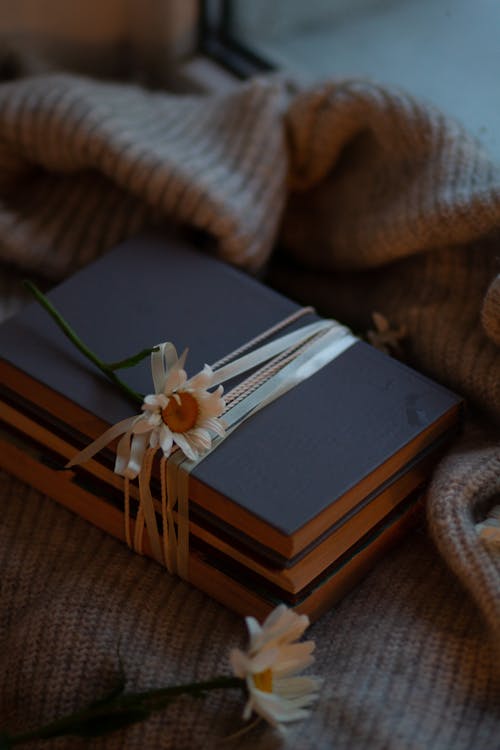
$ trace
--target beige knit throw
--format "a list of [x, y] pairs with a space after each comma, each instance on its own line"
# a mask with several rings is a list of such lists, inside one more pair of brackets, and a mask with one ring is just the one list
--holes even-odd
[[[251, 270], [262, 268], [277, 241], [281, 250], [268, 269], [272, 280], [286, 291], [365, 332], [375, 310], [406, 331], [405, 354], [413, 365], [465, 395], [472, 406], [466, 433], [436, 471], [429, 494], [428, 526], [441, 555], [436, 554], [423, 526], [381, 562], [363, 584], [312, 628], [325, 687], [311, 720], [295, 727], [284, 741], [261, 726], [239, 741], [238, 747], [382, 749], [499, 748], [500, 551], [480, 540], [475, 527], [500, 500], [500, 274], [500, 173], [459, 126], [403, 94], [360, 82], [338, 82], [290, 95], [279, 82], [255, 81], [221, 97], [180, 97], [60, 75], [33, 78], [0, 86], [0, 247], [6, 312], [15, 307], [17, 271], [58, 280], [150, 222], [180, 222], [210, 237], [223, 258]], [[217, 604], [5, 474], [0, 529], [1, 591], [0, 724], [13, 730], [46, 721], [107, 691], [118, 675], [119, 649], [131, 689], [203, 678], [227, 669], [227, 648], [243, 639], [242, 621]], [[181, 702], [144, 724], [94, 743], [60, 740], [52, 747], [161, 748], [220, 748], [221, 738], [237, 728], [241, 706], [238, 696], [224, 694], [197, 702]]]

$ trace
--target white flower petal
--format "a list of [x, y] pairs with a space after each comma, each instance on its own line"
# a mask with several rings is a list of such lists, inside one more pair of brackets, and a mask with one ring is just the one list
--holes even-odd
[[253, 617], [247, 617], [246, 622], [250, 638], [250, 648], [246, 653], [239, 651], [232, 657], [233, 670], [237, 676], [246, 678], [249, 700], [245, 708], [245, 717], [252, 710], [274, 726], [304, 718], [309, 715], [308, 707], [316, 700], [322, 682], [315, 677], [289, 676], [295, 674], [313, 661], [314, 641], [296, 643], [292, 642], [303, 633], [309, 622], [305, 615], [299, 615], [281, 604], [267, 618], [261, 626]]
[[185, 439], [187, 439], [192, 451], [196, 455], [196, 459], [202, 456], [207, 452], [205, 447], [199, 443], [196, 437], [189, 436]]
[[134, 424], [132, 428], [132, 433], [138, 435], [153, 431], [158, 424], [155, 413], [150, 415], [145, 415]]
[[168, 427], [163, 423], [159, 431], [159, 442], [162, 450], [165, 457], [169, 456], [171, 452], [173, 444], [173, 438], [172, 433]]
[[[314, 694], [318, 692], [322, 685], [323, 681], [319, 678], [311, 676], [302, 676], [280, 679], [274, 678], [273, 688], [277, 693], [283, 697], [306, 699], [314, 700]], [[273, 675], [275, 674], [273, 670]]]
[[298, 660], [309, 657], [315, 649], [315, 642], [310, 640], [308, 641], [304, 641], [297, 643], [288, 643], [284, 645], [280, 645], [280, 656], [283, 661], [292, 660]]
[[178, 360], [177, 365], [180, 370], [184, 370], [185, 364], [189, 351], [190, 350], [186, 347], [183, 351], [181, 355]]
[[187, 439], [194, 445], [204, 451], [209, 450], [211, 446], [211, 437], [208, 431], [200, 427], [196, 427], [190, 430], [186, 434]]
[[315, 660], [313, 656], [287, 660], [282, 659], [280, 654], [279, 662], [274, 669], [274, 671], [277, 677], [286, 677], [291, 676], [303, 670], [312, 664]]
[[163, 394], [168, 396], [174, 391], [179, 389], [186, 382], [187, 378], [186, 372], [178, 367], [179, 363], [176, 363], [171, 369], [168, 374], [163, 388]]
[[[271, 710], [269, 710], [268, 705], [264, 702], [257, 700], [252, 700], [251, 702], [249, 701], [247, 705], [250, 705], [252, 711], [256, 713], [266, 720], [268, 724], [276, 728], [276, 730], [279, 726], [279, 722], [274, 715], [273, 707], [271, 705]], [[246, 717], [244, 712], [243, 718], [250, 718], [250, 716], [247, 712]]]
[[206, 418], [200, 421], [199, 427], [208, 430], [213, 433], [219, 436], [223, 437], [225, 434], [225, 429], [222, 423], [219, 419], [214, 417], [209, 417], [211, 418]]
[[199, 395], [198, 399], [200, 410], [200, 420], [215, 417], [219, 417], [225, 412], [225, 403], [223, 399], [215, 393], [213, 394], [196, 394]]
[[193, 460], [197, 460], [199, 454], [194, 450], [192, 445], [185, 435], [181, 433], [172, 433], [173, 439], [188, 459]]
[[310, 654], [314, 651], [315, 645], [313, 641], [306, 641], [301, 643], [288, 644], [284, 646], [278, 645], [280, 654], [279, 663], [276, 667], [276, 673], [279, 677], [293, 674], [294, 672], [301, 671], [314, 662], [314, 657]]
[[289, 611], [295, 616], [292, 618], [288, 617], [284, 617], [271, 628], [267, 631], [267, 638], [273, 642], [278, 642], [283, 645], [294, 641], [301, 637], [309, 625], [309, 618], [305, 615], [297, 615], [294, 611]]
[[261, 635], [262, 630], [261, 626], [255, 618], [250, 616], [245, 617], [245, 622], [249, 633], [250, 639], [250, 650], [252, 650], [252, 645], [255, 640]]
[[288, 620], [291, 616], [293, 620], [294, 613], [284, 604], [280, 604], [270, 613], [264, 621], [262, 625], [262, 630], [269, 629], [278, 623], [284, 618]]
[[242, 717], [245, 721], [249, 719], [251, 716], [254, 709], [253, 701], [251, 697], [250, 697], [245, 706], [243, 712]]
[[152, 393], [145, 397], [141, 407], [143, 411], [157, 411], [158, 408], [160, 408], [160, 405], [157, 394]]
[[252, 645], [255, 648], [261, 648], [266, 644], [277, 644], [284, 645], [298, 639], [303, 633], [309, 624], [309, 618], [304, 615], [299, 615], [292, 610], [287, 609], [285, 605], [281, 605], [273, 611], [263, 624], [260, 636]]
[[192, 390], [200, 389], [205, 390], [211, 386], [213, 381], [213, 370], [209, 365], [205, 365], [202, 371], [201, 371], [187, 381], [186, 386], [187, 387]]
[[274, 611], [269, 616], [263, 624], [262, 628], [263, 634], [268, 639], [279, 637], [283, 633], [287, 633], [290, 629], [296, 627], [297, 620], [299, 620], [301, 616], [297, 615], [294, 611], [287, 608], [283, 604], [283, 608], [279, 607]]
[[164, 394], [150, 394], [145, 396], [142, 407], [143, 410], [151, 411], [155, 411], [164, 408], [166, 405], [166, 400]]
[[250, 662], [250, 670], [251, 674], [257, 674], [265, 671], [274, 665], [279, 656], [279, 649], [270, 648], [265, 650], [259, 651], [256, 655], [251, 657]]
[[297, 708], [275, 693], [268, 693], [255, 688], [251, 690], [253, 710], [264, 718], [272, 725], [276, 727], [281, 722], [285, 722], [294, 721], [298, 719], [304, 718], [309, 714], [303, 709]]
[[230, 656], [230, 663], [234, 673], [236, 677], [245, 678], [250, 670], [250, 660], [244, 652], [239, 649], [231, 649]]

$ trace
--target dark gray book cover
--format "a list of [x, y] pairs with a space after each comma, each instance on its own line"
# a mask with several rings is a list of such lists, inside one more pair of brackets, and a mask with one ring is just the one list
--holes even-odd
[[[360, 341], [345, 351], [332, 362], [246, 422], [196, 468], [193, 474], [204, 483], [283, 533], [290, 536], [378, 468], [461, 401], [447, 389]], [[256, 280], [172, 237], [147, 234], [129, 240], [55, 289], [48, 295], [85, 342], [106, 361], [117, 361], [164, 340], [173, 341], [179, 353], [189, 346], [186, 370], [190, 376], [298, 309], [297, 305]], [[138, 411], [78, 353], [36, 302], [0, 328], [0, 354], [7, 361], [111, 424]], [[122, 377], [135, 389], [146, 394], [154, 390], [147, 360], [134, 369], [122, 371]], [[315, 319], [311, 313], [300, 321], [300, 326]]]

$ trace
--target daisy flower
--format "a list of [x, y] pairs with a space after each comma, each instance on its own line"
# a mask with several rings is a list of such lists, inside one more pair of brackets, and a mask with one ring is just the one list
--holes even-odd
[[178, 359], [174, 347], [169, 347], [169, 352], [174, 352], [173, 361], [168, 367], [156, 365], [163, 360], [164, 344], [158, 347], [159, 355], [153, 368], [153, 377], [156, 392], [144, 398], [141, 414], [127, 418], [116, 424], [70, 460], [65, 468], [83, 463], [91, 458], [113, 440], [121, 436], [116, 449], [115, 472], [129, 479], [135, 479], [140, 473], [147, 448], [161, 449], [167, 459], [176, 445], [189, 460], [196, 460], [212, 447], [212, 435], [225, 436], [224, 424], [220, 418], [225, 409], [225, 403], [222, 397], [223, 388], [220, 384], [212, 393], [208, 390], [214, 383], [214, 372], [207, 364], [201, 372], [188, 380], [183, 366], [187, 351]]
[[250, 639], [248, 650], [232, 649], [230, 656], [231, 665], [235, 676], [245, 679], [249, 696], [243, 715], [243, 719], [248, 719], [254, 711], [273, 726], [278, 727], [283, 723], [299, 720], [309, 715], [308, 707], [316, 700], [321, 683], [320, 678], [309, 676], [296, 676], [314, 661], [312, 654], [315, 646], [314, 641], [297, 642], [309, 625], [309, 618], [305, 615], [300, 615], [280, 604], [267, 618], [261, 626], [253, 617], [247, 617], [246, 622]]
[[200, 373], [188, 380], [183, 366], [184, 354], [169, 371], [161, 392], [145, 396], [142, 407], [143, 413], [137, 420], [132, 429], [133, 435], [147, 435], [150, 448], [161, 448], [164, 456], [168, 457], [176, 444], [188, 458], [194, 461], [211, 448], [212, 434], [221, 436], [225, 434], [223, 423], [219, 418], [225, 410], [222, 385], [212, 392], [207, 390], [212, 385], [213, 371], [207, 364]]

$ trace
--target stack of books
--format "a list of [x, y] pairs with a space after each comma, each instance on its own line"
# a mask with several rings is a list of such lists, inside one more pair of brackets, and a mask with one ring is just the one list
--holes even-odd
[[[358, 339], [333, 360], [246, 421], [195, 467], [189, 478], [189, 581], [237, 612], [261, 617], [280, 601], [317, 618], [374, 566], [377, 559], [413, 523], [430, 471], [459, 426], [462, 400], [445, 388]], [[243, 273], [175, 238], [146, 233], [126, 242], [52, 291], [49, 298], [86, 344], [105, 361], [117, 361], [163, 341], [172, 341], [180, 351], [189, 346], [186, 368], [190, 376], [299, 310], [298, 305]], [[61, 470], [74, 455], [114, 423], [140, 411], [78, 352], [36, 302], [0, 327], [0, 465], [117, 538], [125, 538], [123, 479], [115, 473], [113, 444], [71, 470]], [[149, 363], [145, 361], [121, 374], [133, 389], [145, 394], [153, 392]], [[279, 335], [319, 319], [315, 312], [308, 312]], [[153, 478], [153, 494], [160, 532], [162, 525], [159, 485]], [[133, 527], [139, 496], [132, 482], [129, 508]], [[151, 553], [146, 531], [144, 553]]]

